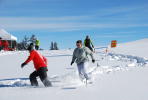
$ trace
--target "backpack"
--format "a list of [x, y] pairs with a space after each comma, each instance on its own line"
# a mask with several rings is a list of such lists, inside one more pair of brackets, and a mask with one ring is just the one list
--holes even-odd
[[90, 46], [90, 41], [91, 43], [90, 39], [85, 39], [85, 46]]

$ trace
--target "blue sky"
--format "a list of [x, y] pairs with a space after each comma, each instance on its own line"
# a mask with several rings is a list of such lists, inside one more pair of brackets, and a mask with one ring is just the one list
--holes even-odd
[[56, 41], [60, 48], [75, 48], [75, 41], [79, 39], [84, 40], [86, 35], [89, 35], [96, 46], [103, 45], [108, 45], [111, 40], [116, 40], [120, 43], [125, 42], [136, 40], [144, 38], [148, 38], [148, 0], [0, 0], [0, 27], [6, 30], [10, 33], [18, 37], [18, 42], [21, 41], [24, 36], [30, 36], [34, 33], [41, 42], [41, 47], [47, 49], [50, 47], [50, 41]]

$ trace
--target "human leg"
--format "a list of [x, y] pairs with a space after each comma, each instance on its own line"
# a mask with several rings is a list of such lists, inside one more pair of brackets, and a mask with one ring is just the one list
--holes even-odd
[[35, 72], [31, 73], [29, 78], [32, 86], [38, 86], [37, 78], [35, 78], [39, 76], [38, 75], [37, 71], [33, 71]]
[[87, 63], [83, 62], [77, 65], [80, 78], [83, 80], [84, 79], [88, 79], [88, 75], [86, 73], [85, 68], [87, 65]]
[[39, 76], [45, 87], [47, 87], [52, 86], [51, 82], [48, 80], [47, 73], [47, 68], [45, 67], [41, 67], [38, 71]]
[[88, 81], [89, 78], [87, 73], [86, 70], [89, 65], [89, 63], [88, 62], [84, 62], [83, 65], [84, 66], [82, 72], [83, 70], [84, 76]]

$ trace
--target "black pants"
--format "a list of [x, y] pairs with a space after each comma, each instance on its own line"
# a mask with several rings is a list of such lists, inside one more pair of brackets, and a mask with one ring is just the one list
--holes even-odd
[[0, 52], [3, 48], [2, 45], [1, 47], [0, 45]]
[[51, 82], [48, 80], [47, 73], [47, 68], [46, 67], [42, 67], [37, 71], [33, 71], [35, 72], [31, 73], [29, 78], [30, 78], [31, 85], [34, 86], [38, 86], [37, 76], [38, 78], [38, 75], [40, 79], [43, 83], [45, 87], [47, 87], [52, 86]]
[[93, 53], [93, 50], [91, 46], [86, 46], [92, 51]]

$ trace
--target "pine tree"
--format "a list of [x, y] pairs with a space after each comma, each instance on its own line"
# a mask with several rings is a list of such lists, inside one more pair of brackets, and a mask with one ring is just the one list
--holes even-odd
[[59, 50], [57, 44], [57, 42], [54, 42], [54, 50]]
[[53, 40], [51, 43], [50, 50], [59, 50], [58, 45], [57, 47], [57, 42], [53, 42]]
[[54, 44], [55, 43], [51, 42], [50, 50], [54, 50]]
[[27, 49], [29, 40], [29, 38], [25, 35], [23, 40], [21, 44], [22, 45], [22, 49]]
[[35, 35], [32, 35], [30, 38], [30, 42], [35, 44], [35, 43], [37, 39]]

